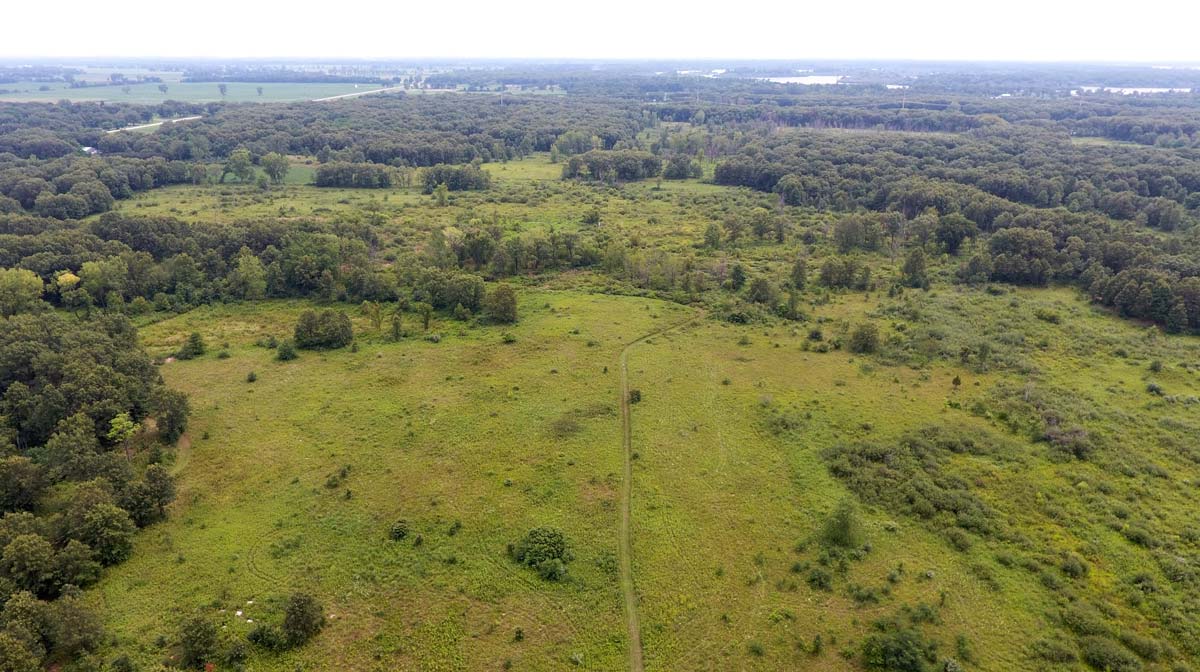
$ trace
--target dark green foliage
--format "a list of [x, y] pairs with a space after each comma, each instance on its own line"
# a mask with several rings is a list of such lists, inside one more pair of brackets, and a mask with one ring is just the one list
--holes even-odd
[[268, 651], [277, 652], [282, 651], [288, 648], [287, 639], [280, 628], [276, 626], [263, 623], [258, 623], [247, 635], [248, 641], [253, 644]]
[[559, 580], [565, 576], [567, 570], [566, 566], [571, 560], [573, 556], [562, 532], [552, 528], [539, 527], [530, 530], [520, 542], [510, 546], [509, 553], [514, 560], [529, 567], [535, 568], [545, 580]]
[[587, 178], [604, 181], [632, 181], [658, 176], [662, 168], [662, 160], [647, 152], [632, 150], [593, 150], [577, 156], [572, 156], [563, 167], [563, 179]]
[[822, 526], [821, 535], [821, 541], [827, 545], [844, 549], [852, 549], [860, 547], [865, 539], [853, 502], [848, 499], [843, 499]]
[[334, 349], [348, 346], [353, 341], [353, 330], [348, 316], [343, 312], [331, 309], [319, 311], [306, 311], [302, 313], [296, 326], [294, 336], [296, 346], [302, 349]]
[[919, 248], [915, 248], [907, 255], [901, 269], [902, 277], [902, 281], [905, 286], [915, 288], [927, 288], [929, 285], [929, 280], [927, 274], [927, 265], [926, 256], [923, 249]]
[[438, 185], [445, 184], [449, 191], [484, 190], [488, 189], [490, 185], [490, 175], [475, 165], [455, 166], [439, 164], [422, 170], [421, 180], [424, 194], [432, 194]]
[[395, 541], [400, 541], [407, 537], [409, 532], [409, 526], [406, 520], [401, 519], [392, 524], [389, 530], [389, 538]]
[[285, 340], [280, 342], [276, 350], [276, 359], [279, 361], [290, 361], [295, 359], [298, 357], [295, 346], [292, 340]]
[[518, 319], [516, 291], [508, 284], [498, 284], [487, 294], [485, 309], [488, 319], [496, 323], [509, 324], [516, 323]]
[[75, 534], [79, 540], [95, 550], [97, 559], [104, 565], [117, 564], [127, 559], [132, 550], [132, 538], [136, 528], [128, 513], [123, 509], [111, 504], [99, 503], [84, 511], [80, 525]]
[[872, 353], [878, 350], [880, 338], [877, 326], [872, 322], [866, 322], [859, 325], [851, 332], [848, 344], [848, 349], [852, 352], [862, 354], [867, 354]]
[[1083, 660], [1094, 669], [1104, 672], [1136, 672], [1142, 669], [1142, 663], [1138, 658], [1116, 642], [1105, 637], [1089, 636], [1080, 640], [1080, 647]]
[[364, 163], [332, 162], [319, 165], [314, 174], [314, 184], [319, 187], [381, 188], [387, 188], [393, 185], [393, 170], [386, 166]]
[[168, 444], [174, 444], [186, 430], [190, 408], [187, 397], [184, 393], [161, 387], [154, 395], [151, 401], [153, 411], [157, 420], [159, 437], [162, 442]]
[[203, 355], [207, 350], [206, 345], [201, 335], [197, 332], [192, 332], [185, 343], [176, 354], [177, 359], [188, 360]]
[[936, 644], [928, 639], [918, 630], [893, 621], [880, 621], [875, 624], [873, 632], [863, 642], [861, 650], [864, 666], [869, 670], [877, 670], [881, 672], [932, 672], [933, 664], [936, 660]]
[[285, 605], [282, 630], [288, 644], [293, 647], [302, 645], [318, 633], [325, 626], [325, 618], [322, 607], [312, 596], [305, 593], [293, 593], [288, 599]]
[[866, 502], [883, 506], [893, 511], [905, 512], [931, 522], [948, 517], [954, 526], [986, 536], [994, 533], [998, 527], [994, 514], [988, 506], [971, 492], [969, 484], [942, 466], [952, 453], [985, 454], [996, 450], [991, 437], [973, 436], [932, 427], [902, 436], [896, 444], [863, 443], [838, 445], [825, 453], [831, 472]]
[[210, 620], [202, 616], [193, 616], [183, 621], [179, 629], [178, 637], [181, 662], [186, 667], [194, 669], [201, 669], [207, 663], [216, 661], [217, 656], [218, 632], [216, 625]]

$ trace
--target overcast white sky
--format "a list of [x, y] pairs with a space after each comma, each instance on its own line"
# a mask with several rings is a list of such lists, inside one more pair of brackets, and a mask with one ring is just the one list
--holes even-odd
[[618, 0], [456, 0], [436, 2], [409, 0], [331, 2], [239, 0], [114, 0], [1, 0], [0, 5], [0, 57], [160, 56], [173, 57], [328, 57], [350, 58], [425, 57], [646, 58], [871, 58], [992, 60], [1200, 62], [1200, 1], [1143, 0], [1139, 2], [1028, 0], [990, 2], [937, 0], [733, 2]]

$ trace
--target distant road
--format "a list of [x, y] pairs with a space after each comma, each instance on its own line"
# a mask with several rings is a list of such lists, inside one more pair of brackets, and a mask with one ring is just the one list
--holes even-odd
[[309, 102], [320, 102], [346, 98], [366, 95], [388, 91], [397, 90], [404, 90], [389, 87], [349, 93], [315, 99], [313, 99]]
[[193, 116], [175, 119], [170, 119], [152, 123], [131, 126], [105, 131], [109, 134], [125, 131], [136, 130], [155, 127], [170, 123], [176, 123], [193, 120], [200, 119], [201, 115]]
[[[165, 120], [152, 123], [131, 126], [105, 131], [110, 134], [125, 131], [129, 131], [156, 127], [165, 124], [183, 122], [202, 118], [201, 114], [182, 118]], [[310, 102], [320, 102], [361, 96], [378, 93], [392, 91], [402, 91], [405, 89], [392, 87], [373, 89], [326, 97], [311, 99]], [[430, 89], [429, 92], [440, 92], [444, 90]]]

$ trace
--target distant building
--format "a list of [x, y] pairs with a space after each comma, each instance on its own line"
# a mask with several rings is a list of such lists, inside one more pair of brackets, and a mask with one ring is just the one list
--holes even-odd
[[81, 151], [86, 154], [91, 155], [97, 155], [101, 152], [97, 149], [89, 146], [84, 146], [86, 147], [82, 147]]

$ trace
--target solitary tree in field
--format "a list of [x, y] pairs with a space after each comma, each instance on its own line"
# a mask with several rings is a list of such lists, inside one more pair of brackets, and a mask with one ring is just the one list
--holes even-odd
[[422, 302], [415, 302], [412, 307], [414, 311], [418, 313], [421, 317], [423, 322], [423, 329], [427, 331], [429, 329], [433, 313], [433, 308], [430, 304]]
[[218, 87], [221, 97], [225, 97], [227, 93], [227, 84], [223, 83], [218, 83]]
[[249, 150], [245, 149], [239, 149], [232, 152], [229, 157], [223, 168], [220, 180], [223, 183], [226, 176], [231, 173], [237, 178], [239, 182], [245, 183], [250, 181], [254, 175], [254, 169], [251, 156]]
[[501, 323], [514, 323], [518, 320], [516, 291], [509, 285], [502, 284], [495, 287], [488, 295], [485, 302], [485, 311], [490, 320]]
[[159, 84], [158, 89], [165, 96], [168, 90], [168, 86], [165, 84]]
[[360, 309], [361, 314], [368, 318], [376, 330], [380, 329], [383, 318], [383, 312], [381, 306], [376, 302], [368, 300], [362, 302]]
[[799, 257], [794, 264], [791, 273], [790, 278], [792, 287], [798, 291], [803, 291], [806, 285], [807, 275], [807, 265], [805, 257]]
[[398, 341], [403, 337], [402, 318], [402, 311], [398, 305], [391, 316], [390, 334], [391, 340]]
[[289, 163], [286, 157], [276, 152], [269, 152], [260, 159], [260, 165], [270, 179], [272, 183], [279, 184], [283, 182], [289, 170]]
[[258, 86], [257, 88], [256, 86], [257, 94], [258, 96], [262, 96], [263, 92], [263, 88], [262, 86]]
[[917, 288], [924, 288], [928, 287], [929, 283], [926, 271], [926, 257], [924, 251], [919, 247], [913, 249], [904, 261], [902, 268], [903, 281], [906, 286]]
[[445, 206], [448, 201], [448, 188], [445, 183], [439, 183], [433, 191], [433, 195], [439, 207]]

